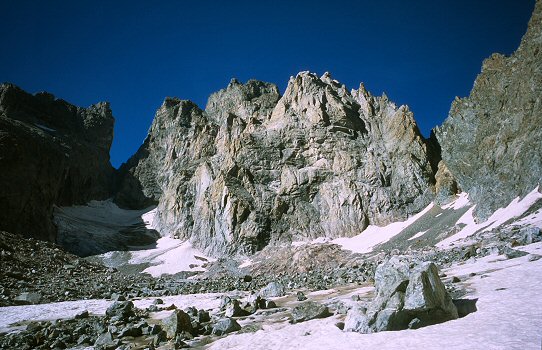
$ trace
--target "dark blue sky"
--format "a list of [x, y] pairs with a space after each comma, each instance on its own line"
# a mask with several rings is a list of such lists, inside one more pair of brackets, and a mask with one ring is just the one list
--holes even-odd
[[226, 86], [233, 76], [244, 82], [251, 78], [277, 83], [282, 93], [290, 76], [307, 69], [320, 74], [326, 71], [350, 88], [357, 88], [361, 80], [373, 94], [386, 93], [392, 101], [410, 106], [423, 134], [428, 135], [431, 128], [443, 121], [454, 97], [468, 95], [483, 60], [493, 52], [512, 53], [519, 44], [534, 5], [534, 0], [461, 0], [439, 1], [432, 0], [344, 1], [154, 1], [0, 1], [0, 81], [12, 82], [31, 92], [46, 90], [74, 104], [85, 106], [104, 100], [110, 101], [116, 121], [111, 161], [117, 167], [135, 152], [145, 137], [155, 112], [166, 95], [195, 101], [203, 109], [209, 94]]

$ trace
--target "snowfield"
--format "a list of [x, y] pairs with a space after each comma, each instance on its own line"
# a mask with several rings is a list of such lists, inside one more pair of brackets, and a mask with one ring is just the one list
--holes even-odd
[[[335, 316], [320, 320], [314, 320], [294, 325], [290, 325], [286, 323], [269, 325], [254, 333], [236, 334], [220, 339], [212, 344], [209, 349], [245, 349], [249, 350], [264, 349], [377, 349], [401, 350], [406, 349], [503, 349], [540, 350], [542, 340], [542, 283], [542, 259], [532, 262], [528, 261], [529, 256], [508, 260], [494, 255], [460, 265], [444, 271], [448, 275], [458, 275], [463, 276], [472, 272], [475, 276], [466, 281], [476, 291], [466, 298], [479, 298], [477, 305], [478, 311], [456, 320], [415, 330], [409, 330], [368, 334], [361, 334], [341, 331], [334, 324], [340, 320]], [[525, 250], [542, 255], [542, 244], [538, 243], [525, 247]]]
[[[76, 237], [78, 241], [90, 244], [101, 241], [108, 241], [119, 234], [121, 230], [140, 224], [151, 231], [156, 229], [155, 221], [156, 209], [152, 207], [141, 210], [128, 210], [120, 208], [110, 199], [102, 201], [91, 201], [87, 205], [68, 207], [59, 207], [55, 209], [55, 222], [61, 227], [60, 234], [62, 240], [62, 233], [66, 232], [65, 236]], [[196, 272], [205, 271], [205, 263], [216, 260], [206, 256], [198, 250], [192, 247], [191, 242], [183, 241], [169, 237], [161, 237], [154, 244], [146, 246], [128, 246], [133, 251], [119, 251], [115, 250], [95, 256], [108, 266], [116, 267], [120, 264], [138, 265], [143, 264], [150, 265], [141, 272], [145, 272], [157, 278], [163, 274], [174, 274], [184, 271]]]
[[[0, 332], [5, 332], [12, 331], [26, 327], [15, 325], [27, 321], [40, 321], [72, 318], [77, 314], [85, 310], [94, 315], [105, 315], [105, 310], [114, 302], [110, 300], [100, 299], [94, 299], [90, 300], [83, 300], [62, 302], [45, 304], [2, 307], [0, 309]], [[220, 304], [220, 297], [224, 294], [220, 293], [207, 293], [203, 294], [194, 294], [160, 297], [166, 305], [174, 304], [181, 309], [191, 306], [195, 306], [199, 309], [204, 309], [209, 310], [218, 308]], [[143, 298], [145, 299], [134, 300], [134, 305], [139, 308], [146, 308], [150, 306], [156, 298]]]
[[[542, 243], [536, 243], [520, 248], [531, 255], [509, 260], [502, 256], [492, 255], [476, 260], [472, 259], [443, 271], [449, 276], [458, 276], [471, 292], [466, 298], [478, 298], [477, 311], [463, 318], [415, 330], [361, 334], [342, 331], [334, 325], [342, 318], [338, 316], [291, 325], [286, 321], [265, 324], [262, 330], [252, 333], [232, 334], [211, 343], [209, 349], [298, 349], [426, 349], [522, 349], [539, 349], [542, 341], [542, 273], [542, 259], [531, 261], [535, 255], [542, 255]], [[93, 314], [101, 315], [112, 302], [107, 300], [83, 300], [77, 301], [27, 306], [0, 307], [0, 332], [18, 330], [17, 324], [29, 320], [50, 320], [72, 317], [84, 310], [88, 310]], [[218, 309], [221, 293], [209, 293], [163, 297], [166, 306], [172, 303], [182, 309], [189, 306], [207, 309]], [[309, 298], [327, 298], [339, 292], [333, 289], [308, 294]], [[149, 306], [155, 298], [146, 298], [134, 301], [136, 307], [144, 308]], [[349, 289], [337, 300], [351, 300], [352, 290]], [[167, 316], [168, 312], [150, 314], [155, 320]], [[353, 293], [369, 292], [371, 288], [363, 287]], [[277, 297], [276, 301], [280, 308], [282, 299]], [[245, 320], [241, 324], [251, 323]]]
[[383, 227], [371, 225], [366, 228], [361, 234], [350, 238], [337, 238], [331, 242], [341, 246], [345, 249], [349, 250], [355, 253], [367, 253], [372, 251], [373, 247], [379, 244], [385, 243], [408, 227], [425, 214], [434, 206], [434, 203], [430, 203], [426, 208], [419, 213], [402, 222], [395, 222]]
[[[506, 208], [497, 209], [485, 222], [480, 223], [476, 223], [473, 213], [475, 208], [472, 207], [461, 217], [457, 223], [465, 226], [460, 231], [437, 244], [437, 246], [442, 248], [450, 246], [454, 242], [465, 238], [479, 231], [489, 231], [498, 227], [509, 221], [519, 217], [525, 213], [530, 207], [542, 198], [542, 193], [539, 192], [538, 186], [522, 199], [518, 197], [511, 202]], [[542, 224], [542, 215], [540, 209], [538, 212], [523, 220], [517, 220], [516, 224], [525, 224], [535, 223]]]
[[206, 271], [202, 266], [206, 262], [215, 260], [204, 255], [198, 250], [193, 248], [191, 244], [177, 239], [166, 237], [162, 237], [157, 242], [156, 246], [149, 249], [130, 252], [131, 256], [128, 264], [134, 264], [149, 263], [153, 265], [147, 268], [142, 272], [148, 273], [154, 277], [158, 277], [164, 274], [174, 274], [183, 271]]

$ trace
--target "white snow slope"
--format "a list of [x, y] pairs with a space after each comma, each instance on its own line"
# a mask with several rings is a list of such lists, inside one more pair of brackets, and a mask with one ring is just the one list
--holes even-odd
[[[527, 256], [520, 258], [508, 260], [493, 255], [479, 260], [473, 263], [468, 263], [446, 270], [445, 274], [462, 276], [472, 272], [477, 274], [468, 281], [477, 292], [468, 298], [478, 297], [477, 312], [472, 313], [463, 318], [419, 329], [369, 334], [361, 334], [341, 331], [334, 324], [339, 320], [334, 317], [291, 325], [286, 323], [269, 325], [254, 333], [236, 334], [218, 340], [211, 345], [209, 349], [245, 349], [249, 350], [268, 349], [365, 349], [393, 350], [416, 349], [475, 349], [494, 350], [503, 349], [540, 350], [542, 340], [542, 283], [542, 259], [530, 263]], [[526, 250], [542, 255], [542, 244], [538, 243], [525, 247]]]
[[[489, 231], [498, 227], [509, 221], [521, 216], [536, 202], [542, 198], [542, 193], [539, 192], [539, 188], [537, 187], [522, 199], [518, 197], [511, 202], [506, 208], [497, 209], [485, 222], [480, 223], [476, 223], [473, 214], [475, 207], [472, 207], [456, 222], [465, 226], [460, 231], [437, 244], [437, 246], [443, 248], [449, 246], [454, 242], [468, 237], [478, 231]], [[542, 213], [539, 209], [537, 212], [523, 219], [514, 222], [515, 225], [530, 225], [537, 226], [542, 228]]]
[[[85, 232], [92, 233], [91, 239], [97, 239], [102, 236], [107, 237], [112, 237], [117, 234], [120, 229], [135, 224], [143, 222], [148, 229], [155, 229], [154, 220], [156, 209], [149, 208], [141, 210], [128, 210], [120, 208], [111, 199], [102, 201], [92, 201], [85, 205], [69, 207], [60, 207], [55, 209], [55, 222], [62, 227], [69, 228], [71, 232], [80, 232], [80, 239], [89, 239]], [[163, 274], [173, 274], [183, 271], [204, 271], [203, 265], [209, 261], [215, 261], [191, 246], [190, 242], [162, 236], [154, 245], [146, 247], [131, 247], [137, 250], [127, 252], [111, 251], [98, 256], [108, 266], [116, 267], [114, 263], [116, 257], [120, 256], [129, 264], [139, 264], [148, 263], [152, 265], [143, 271], [157, 277]]]
[[215, 260], [204, 255], [199, 251], [193, 248], [189, 242], [184, 242], [180, 240], [168, 237], [162, 237], [156, 242], [157, 246], [146, 250], [130, 251], [131, 257], [128, 264], [138, 264], [148, 262], [152, 265], [142, 272], [151, 274], [154, 278], [164, 274], [174, 274], [183, 271], [202, 271], [206, 270], [202, 266], [206, 262]]

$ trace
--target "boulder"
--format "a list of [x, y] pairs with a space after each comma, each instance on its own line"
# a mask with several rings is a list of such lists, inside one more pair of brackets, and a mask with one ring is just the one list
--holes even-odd
[[116, 301], [107, 308], [106, 312], [106, 316], [115, 317], [121, 320], [125, 320], [130, 317], [134, 315], [134, 306], [133, 302], [129, 301]]
[[81, 319], [88, 318], [89, 316], [89, 312], [88, 310], [84, 310], [84, 311], [78, 313], [73, 317], [76, 319]]
[[199, 323], [203, 323], [208, 322], [211, 320], [209, 312], [205, 310], [201, 309], [199, 309], [197, 315], [197, 320]]
[[175, 338], [178, 334], [182, 334], [184, 332], [193, 333], [193, 328], [191, 322], [190, 316], [182, 310], [176, 310], [173, 311], [171, 315], [162, 320], [162, 328], [166, 333], [169, 340]]
[[219, 320], [218, 321], [218, 322], [214, 324], [212, 330], [212, 334], [220, 336], [226, 334], [236, 331], [241, 330], [241, 326], [233, 319], [229, 318], [223, 318]]
[[110, 332], [106, 332], [99, 335], [94, 344], [95, 349], [101, 349], [105, 350], [114, 349], [118, 346], [118, 342], [114, 340], [112, 335]]
[[307, 300], [307, 298], [303, 292], [299, 291], [296, 293], [296, 297], [298, 301], [303, 301]]
[[38, 304], [40, 301], [42, 297], [40, 293], [34, 292], [24, 292], [14, 298], [15, 302], [21, 304]]
[[285, 295], [286, 295], [285, 288], [283, 284], [279, 282], [270, 282], [269, 284], [260, 291], [259, 295], [265, 298], [277, 297], [281, 297]]
[[348, 311], [344, 330], [365, 333], [384, 331], [400, 330], [409, 328], [413, 329], [458, 318], [458, 313], [457, 309], [439, 277], [436, 265], [431, 262], [416, 262], [405, 256], [394, 256], [379, 265], [375, 272], [375, 288], [376, 296], [366, 309], [362, 307], [355, 307]]
[[423, 262], [414, 268], [410, 275], [410, 280], [404, 296], [404, 305], [403, 310], [415, 315], [425, 324], [434, 324], [458, 318], [457, 310], [438, 275], [438, 270], [435, 264], [431, 262]]
[[251, 313], [247, 311], [240, 307], [238, 300], [232, 300], [226, 307], [225, 312], [225, 316], [229, 318], [232, 317], [239, 317], [246, 316], [250, 314]]
[[319, 318], [324, 318], [332, 315], [331, 314], [327, 306], [314, 302], [310, 301], [306, 301], [296, 306], [292, 310], [292, 322], [297, 323]]
[[265, 307], [263, 308], [267, 309], [277, 308], [275, 307], [277, 307], [276, 303], [272, 300], [266, 300], [264, 301], [265, 303]]
[[523, 251], [517, 250], [509, 247], [505, 247], [503, 253], [506, 257], [508, 259], [513, 259], [524, 256], [528, 255], [528, 253]]
[[375, 271], [375, 289], [378, 296], [388, 300], [396, 291], [405, 291], [409, 281], [410, 267], [410, 262], [409, 258], [401, 256], [394, 256], [378, 265]]
[[360, 306], [356, 306], [348, 310], [344, 323], [344, 331], [356, 332], [361, 333], [371, 333], [371, 329], [369, 326], [369, 319], [367, 315], [367, 309]]
[[128, 325], [129, 326], [124, 327], [119, 333], [118, 337], [120, 338], [129, 336], [133, 337], [137, 337], [143, 335], [143, 331], [141, 326], [133, 325], [132, 326]]

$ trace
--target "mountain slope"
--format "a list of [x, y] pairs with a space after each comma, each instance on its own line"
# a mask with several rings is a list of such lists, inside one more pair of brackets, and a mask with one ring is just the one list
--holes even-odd
[[442, 149], [442, 158], [464, 191], [468, 192], [472, 201], [477, 205], [476, 214], [481, 220], [489, 217], [493, 211], [509, 202], [517, 196], [524, 196], [542, 182], [542, 100], [542, 1], [538, 0], [526, 33], [517, 51], [509, 57], [496, 54], [485, 60], [469, 97], [455, 100], [452, 105], [449, 116], [441, 127], [436, 128], [436, 135]]
[[105, 199], [113, 193], [114, 171], [109, 161], [109, 150], [112, 142], [114, 120], [108, 103], [99, 103], [86, 108], [76, 107], [47, 93], [29, 94], [11, 84], [1, 84], [0, 89], [0, 170], [0, 228], [7, 231], [45, 240], [55, 240], [57, 231], [52, 222], [53, 205], [69, 205], [85, 203], [92, 199]]

